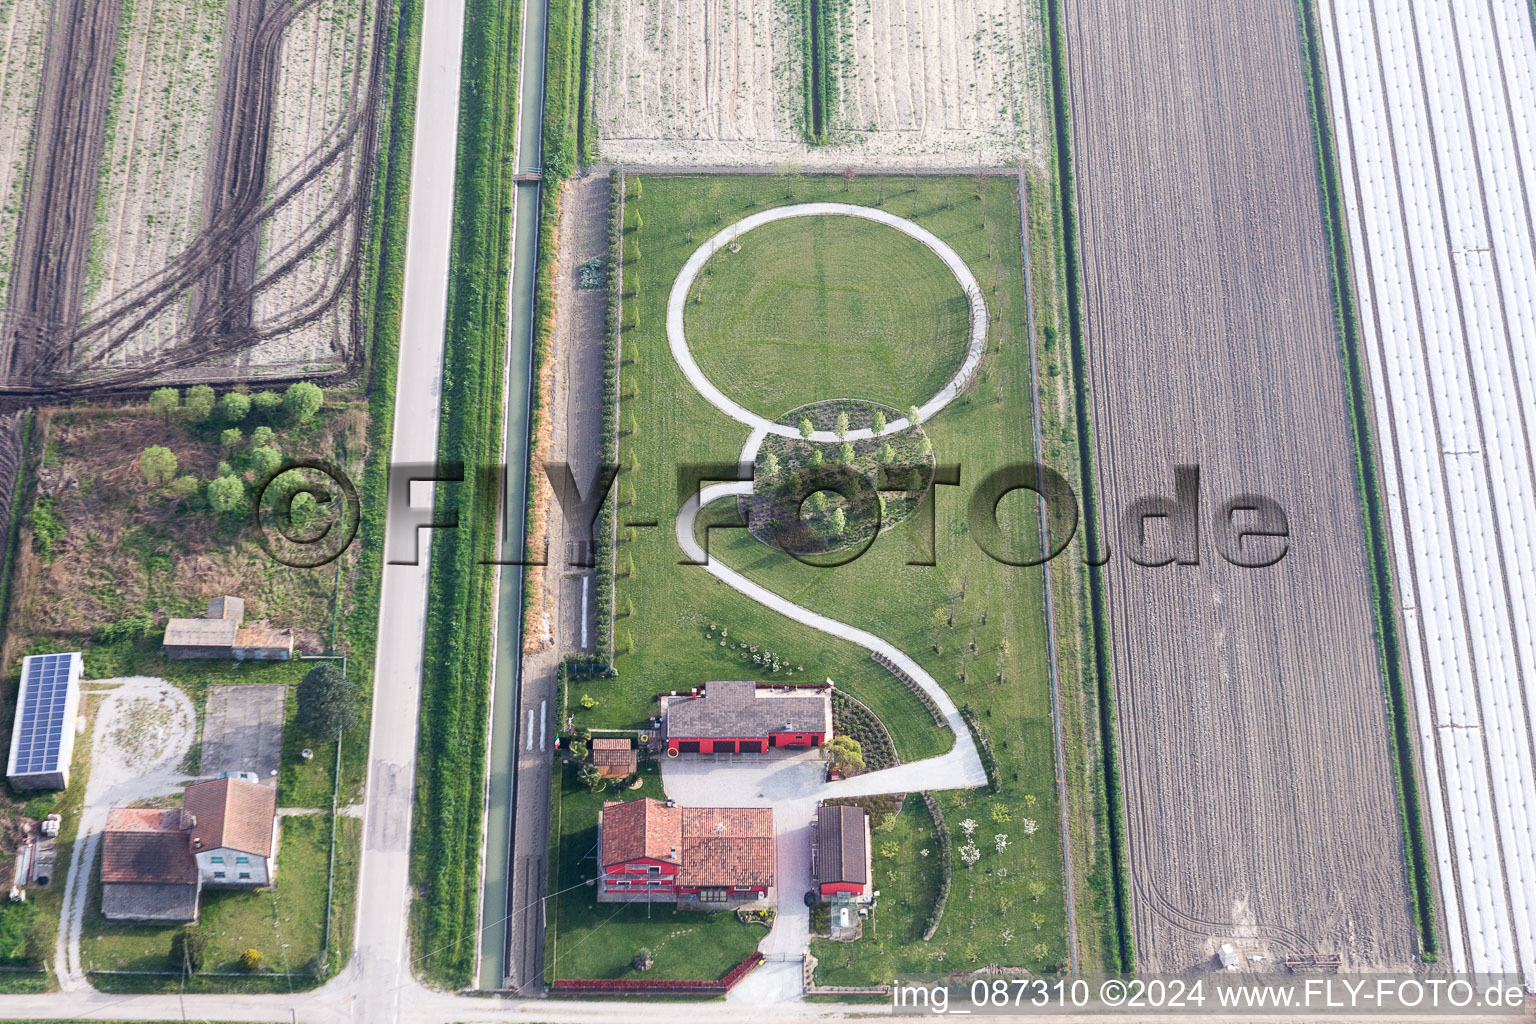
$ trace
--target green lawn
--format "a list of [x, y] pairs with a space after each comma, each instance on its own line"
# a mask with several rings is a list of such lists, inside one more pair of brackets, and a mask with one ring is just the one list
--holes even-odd
[[899, 814], [885, 827], [872, 833], [874, 886], [882, 893], [877, 905], [866, 920], [860, 940], [849, 943], [813, 938], [810, 951], [818, 958], [817, 982], [824, 985], [865, 985], [875, 978], [889, 979], [905, 973], [937, 970], [928, 954], [937, 950], [920, 942], [928, 915], [938, 894], [939, 874], [936, 865], [938, 847], [931, 818], [919, 797], [908, 796]]
[[[236, 971], [241, 952], [252, 947], [262, 953], [266, 968], [279, 972], [317, 973], [325, 942], [326, 924], [325, 889], [330, 857], [331, 816], [318, 814], [283, 818], [275, 889], [251, 891], [204, 890], [199, 928], [208, 937], [205, 971]], [[174, 927], [114, 924], [100, 917], [100, 882], [93, 876], [86, 912], [81, 949], [85, 969], [165, 971]], [[343, 817], [337, 821], [338, 844], [337, 875], [339, 880], [354, 876], [361, 822]], [[337, 923], [344, 939], [350, 931], [351, 899], [336, 900]], [[333, 932], [333, 945], [345, 950]]]
[[[957, 701], [972, 705], [998, 758], [1001, 794], [955, 793], [938, 797], [956, 841], [955, 883], [944, 921], [933, 941], [901, 955], [922, 958], [942, 950], [944, 970], [991, 962], [1043, 969], [1066, 959], [1061, 858], [1040, 569], [1010, 567], [987, 556], [972, 538], [966, 507], [975, 484], [994, 470], [1032, 457], [1031, 396], [1015, 178], [989, 178], [978, 191], [946, 179], [802, 177], [647, 177], [638, 201], [643, 227], [626, 235], [627, 248], [639, 241], [641, 259], [626, 258], [624, 319], [632, 326], [623, 334], [622, 416], [635, 427], [621, 438], [621, 460], [634, 467], [621, 476], [619, 522], [656, 518], [659, 529], [620, 530], [617, 589], [618, 679], [573, 685], [573, 704], [586, 691], [603, 703], [577, 719], [591, 725], [636, 725], [652, 712], [655, 692], [718, 678], [764, 675], [737, 651], [706, 637], [712, 624], [729, 628], [729, 639], [774, 651], [813, 682], [829, 676], [884, 719], [904, 761], [945, 750], [951, 740], [896, 680], [873, 664], [864, 652], [788, 621], [734, 593], [693, 566], [681, 565], [673, 530], [678, 499], [678, 466], [736, 461], [747, 431], [709, 406], [687, 386], [671, 357], [665, 338], [665, 303], [672, 279], [696, 244], [688, 240], [690, 224], [710, 224], [717, 209], [723, 225], [772, 204], [821, 200], [865, 203], [914, 219], [948, 242], [973, 269], [993, 315], [986, 356], [969, 391], [925, 425], [938, 463], [960, 463], [962, 487], [938, 489], [934, 566], [908, 565], [929, 552], [927, 538], [913, 532], [920, 516], [880, 537], [863, 557], [838, 568], [812, 568], [765, 547], [740, 530], [712, 530], [710, 553], [795, 602], [877, 633], [920, 661]], [[755, 350], [754, 377], [784, 385], [822, 377], [815, 355], [776, 344]], [[1035, 553], [1033, 507], [1020, 492], [998, 505], [1003, 537], [1019, 557]], [[968, 871], [959, 861], [959, 821], [976, 819], [980, 862]], [[906, 335], [919, 363], [943, 331], [937, 322]], [[904, 265], [890, 270], [891, 288], [910, 273]], [[994, 850], [997, 833], [1009, 837], [1004, 853]], [[1025, 837], [1023, 819], [1033, 819], [1035, 832]], [[1010, 820], [992, 821], [994, 805]]]
[[[965, 352], [969, 310], [959, 284], [937, 255], [916, 240], [884, 225], [849, 216], [799, 218], [766, 224], [740, 237], [740, 252], [723, 249], [712, 257], [694, 283], [684, 322], [694, 357], [706, 374], [729, 398], [771, 419], [808, 402], [856, 396], [900, 409], [926, 401], [956, 372]], [[792, 373], [772, 373], [774, 367], [795, 367]], [[648, 219], [656, 205], [642, 201]], [[739, 216], [722, 210], [722, 219]]]
[[[593, 794], [577, 781], [574, 767], [564, 768], [550, 826], [560, 845], [550, 876], [549, 925], [553, 935], [548, 948], [548, 978], [590, 978], [717, 979], [750, 955], [767, 932], [762, 926], [742, 924], [732, 912], [712, 913], [676, 909], [672, 904], [617, 904], [596, 902], [596, 887], [580, 884], [596, 877], [597, 818], [603, 801], [647, 797], [664, 798], [655, 764], [642, 768], [644, 786], [639, 790]], [[630, 964], [641, 948], [650, 948], [655, 964], [645, 973], [635, 971]]]

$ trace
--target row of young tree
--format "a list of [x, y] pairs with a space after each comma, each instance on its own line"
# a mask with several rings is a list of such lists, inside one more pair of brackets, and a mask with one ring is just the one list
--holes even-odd
[[312, 382], [300, 381], [291, 384], [282, 395], [272, 391], [262, 391], [253, 394], [238, 390], [227, 392], [220, 400], [211, 386], [195, 385], [186, 390], [185, 395], [176, 387], [164, 387], [154, 390], [149, 397], [149, 410], [169, 421], [178, 416], [189, 422], [202, 423], [212, 419], [216, 411], [222, 420], [232, 423], [244, 421], [253, 412], [274, 422], [280, 418], [292, 423], [304, 422], [312, 418], [323, 406], [324, 392]]

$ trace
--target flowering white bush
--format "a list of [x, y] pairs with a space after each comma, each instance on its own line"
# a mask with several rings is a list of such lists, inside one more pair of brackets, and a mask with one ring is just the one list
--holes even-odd
[[978, 826], [973, 819], [967, 818], [960, 822], [960, 827], [968, 839], [970, 838]]
[[1005, 834], [996, 834], [994, 840], [997, 853], [1002, 854], [1009, 844], [1009, 837]]
[[1021, 826], [1026, 836], [1033, 835], [1038, 827], [1037, 823], [1034, 819], [1028, 818], [1024, 818], [1021, 822]]
[[981, 852], [973, 843], [968, 843], [959, 848], [959, 853], [962, 860], [968, 868], [973, 866], [981, 858]]

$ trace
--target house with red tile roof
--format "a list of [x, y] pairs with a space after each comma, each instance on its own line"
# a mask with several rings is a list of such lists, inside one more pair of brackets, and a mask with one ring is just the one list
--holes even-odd
[[114, 808], [109, 811], [101, 846], [102, 915], [108, 920], [135, 923], [189, 923], [198, 920], [201, 881], [190, 843], [191, 822], [181, 809]]
[[658, 698], [664, 722], [668, 757], [692, 753], [761, 753], [776, 747], [819, 747], [832, 738], [833, 729], [830, 684], [798, 686], [762, 684], [749, 680], [724, 680], [705, 683], [702, 688], [686, 693], [659, 694]]
[[231, 777], [188, 785], [180, 809], [113, 808], [109, 811], [101, 853], [102, 913], [107, 920], [137, 923], [184, 923], [198, 920], [201, 890], [205, 887], [255, 888], [272, 884], [275, 874], [277, 824], [276, 788]]
[[774, 883], [774, 834], [771, 808], [681, 808], [668, 801], [644, 799], [606, 802], [599, 818], [600, 901], [665, 901], [706, 910], [766, 899]]
[[189, 836], [203, 885], [219, 887], [259, 887], [273, 883], [276, 868], [275, 857], [277, 820], [275, 787], [231, 777], [190, 784], [184, 792], [183, 808], [195, 820]]

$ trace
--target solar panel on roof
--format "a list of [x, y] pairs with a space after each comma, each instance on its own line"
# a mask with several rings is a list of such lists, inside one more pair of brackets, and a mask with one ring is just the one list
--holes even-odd
[[25, 694], [19, 706], [15, 726], [15, 747], [14, 774], [25, 774], [58, 770], [71, 680], [79, 657], [78, 652], [27, 657], [24, 662], [22, 688]]

